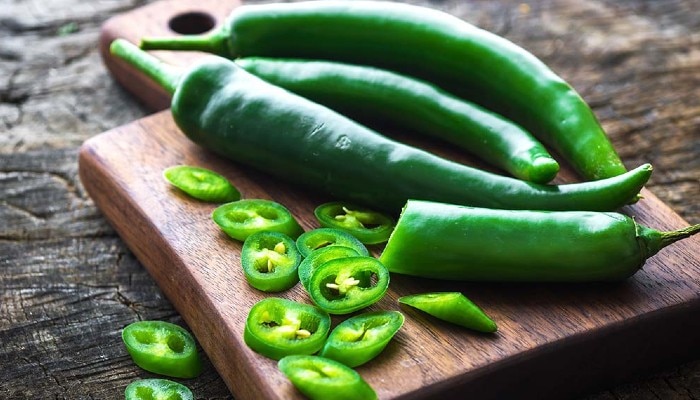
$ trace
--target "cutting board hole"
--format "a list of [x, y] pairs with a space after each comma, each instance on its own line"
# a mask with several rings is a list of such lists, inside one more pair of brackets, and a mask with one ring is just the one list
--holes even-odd
[[188, 12], [177, 15], [170, 19], [169, 24], [169, 28], [173, 31], [180, 34], [188, 35], [201, 34], [213, 29], [216, 23], [215, 19], [212, 15], [202, 12]]

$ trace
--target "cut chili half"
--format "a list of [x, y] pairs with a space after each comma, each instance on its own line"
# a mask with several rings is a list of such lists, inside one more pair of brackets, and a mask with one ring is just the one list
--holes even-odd
[[150, 379], [143, 379], [137, 380], [129, 384], [125, 390], [125, 400], [153, 400], [157, 399], [178, 400], [193, 400], [194, 397], [190, 389], [179, 383], [165, 379], [155, 378]]
[[405, 304], [420, 310], [428, 314], [440, 319], [454, 324], [481, 332], [492, 333], [497, 331], [497, 325], [491, 318], [486, 315], [484, 311], [466, 297], [461, 292], [437, 292], [435, 293], [427, 293], [405, 296], [398, 299], [399, 303]]
[[336, 246], [341, 246], [353, 248], [361, 255], [368, 256], [369, 252], [362, 242], [355, 237], [348, 233], [339, 229], [329, 228], [318, 228], [304, 233], [299, 236], [296, 241], [297, 247], [303, 257], [307, 257], [312, 252], [325, 247]]
[[377, 394], [365, 380], [353, 369], [341, 363], [327, 358], [310, 355], [293, 355], [282, 358], [278, 363], [278, 367], [299, 391], [312, 400], [328, 399], [341, 400], [372, 400], [377, 399]]
[[330, 314], [347, 314], [364, 308], [380, 300], [385, 294], [389, 284], [389, 272], [378, 259], [366, 256], [359, 256], [334, 259], [326, 262], [313, 271], [309, 284], [308, 292], [316, 305]]
[[333, 259], [348, 257], [355, 257], [360, 255], [355, 249], [348, 247], [337, 245], [335, 246], [325, 247], [312, 252], [305, 258], [301, 262], [298, 268], [298, 274], [299, 280], [308, 292], [308, 284], [314, 271], [322, 264]]
[[304, 231], [289, 210], [280, 204], [270, 200], [260, 199], [244, 199], [219, 206], [212, 212], [212, 219], [227, 235], [234, 239], [242, 241], [254, 233], [261, 231], [273, 231], [283, 233], [295, 239]]
[[365, 244], [379, 244], [387, 241], [393, 229], [395, 222], [392, 218], [385, 214], [349, 203], [341, 202], [329, 202], [319, 206], [313, 211], [321, 226], [328, 228], [333, 228], [342, 230], [352, 235]]
[[312, 354], [321, 349], [327, 337], [331, 323], [330, 316], [324, 311], [314, 306], [280, 298], [271, 297], [261, 300], [252, 307], [247, 318], [244, 333], [244, 341], [254, 351], [267, 357], [277, 360], [285, 356], [295, 354]]
[[167, 168], [163, 172], [164, 178], [171, 184], [190, 196], [196, 199], [207, 202], [220, 203], [235, 201], [241, 198], [240, 192], [223, 176], [211, 170], [203, 168], [185, 165], [179, 165]]
[[404, 323], [404, 315], [397, 311], [376, 311], [361, 314], [350, 318], [342, 322], [332, 330], [326, 342], [319, 355], [328, 358], [338, 361], [350, 367], [356, 367], [373, 359], [381, 353]]
[[296, 247], [295, 241], [283, 233], [268, 231], [263, 231], [252, 234], [245, 240], [241, 252], [241, 262], [244, 274], [249, 284], [256, 289], [267, 292], [279, 292], [293, 287], [299, 280], [299, 276], [297, 270], [302, 258]]
[[136, 364], [145, 370], [167, 376], [179, 378], [192, 378], [198, 376], [201, 371], [201, 362], [198, 354], [194, 337], [186, 330], [178, 325], [163, 321], [139, 321], [128, 325], [122, 332], [122, 338], [128, 352]]

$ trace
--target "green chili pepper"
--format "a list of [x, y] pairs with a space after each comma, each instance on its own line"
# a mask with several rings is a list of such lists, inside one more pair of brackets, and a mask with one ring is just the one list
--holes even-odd
[[322, 357], [309, 355], [293, 355], [282, 358], [278, 363], [278, 367], [288, 378], [298, 390], [311, 400], [324, 400], [328, 399], [341, 400], [373, 400], [377, 399], [376, 393], [356, 371], [349, 367], [336, 361]]
[[179, 383], [165, 379], [152, 378], [150, 379], [143, 379], [137, 380], [129, 384], [125, 390], [125, 400], [154, 400], [158, 399], [179, 400], [194, 400], [194, 397], [190, 389]]
[[343, 246], [328, 246], [313, 251], [302, 260], [297, 271], [301, 283], [308, 292], [309, 288], [309, 282], [314, 271], [325, 262], [338, 258], [349, 257], [355, 257], [362, 256], [355, 249]]
[[272, 359], [279, 359], [285, 356], [295, 354], [313, 354], [321, 349], [327, 337], [331, 322], [330, 317], [325, 311], [313, 306], [284, 299], [271, 297], [261, 300], [252, 307], [247, 318], [244, 333], [244, 341], [254, 351]]
[[382, 243], [387, 241], [393, 229], [395, 222], [392, 218], [385, 214], [359, 206], [343, 202], [330, 202], [319, 206], [313, 211], [321, 226], [345, 231], [355, 237], [361, 242], [365, 244], [375, 244]]
[[342, 230], [333, 228], [318, 228], [306, 232], [302, 234], [297, 238], [296, 243], [298, 249], [302, 256], [307, 257], [311, 252], [325, 247], [334, 246], [341, 246], [353, 248], [361, 255], [365, 256], [369, 255], [369, 252], [362, 242], [354, 236]]
[[262, 231], [253, 234], [245, 240], [241, 252], [241, 262], [246, 279], [251, 286], [259, 290], [267, 292], [279, 292], [293, 287], [299, 280], [297, 269], [302, 259], [294, 241], [288, 236], [282, 233], [269, 231]]
[[373, 1], [315, 1], [309, 2], [246, 5], [235, 9], [224, 24], [212, 32], [202, 36], [181, 36], [165, 38], [144, 38], [140, 45], [145, 49], [194, 50], [206, 51], [230, 58], [255, 56], [287, 58], [325, 59], [385, 68], [430, 81], [450, 91], [479, 103], [513, 120], [553, 147], [586, 179], [601, 179], [625, 173], [624, 166], [590, 107], [572, 87], [534, 55], [504, 38], [476, 27], [455, 16], [429, 8], [391, 2]]
[[164, 178], [174, 186], [196, 199], [204, 201], [217, 203], [234, 201], [239, 200], [241, 196], [239, 191], [223, 176], [213, 171], [207, 169], [184, 165], [180, 165], [167, 168], [163, 171]]
[[324, 263], [314, 270], [309, 281], [308, 291], [311, 298], [316, 305], [330, 314], [348, 314], [372, 305], [383, 297], [388, 287], [390, 278], [387, 269], [376, 258], [363, 256], [332, 259]]
[[219, 206], [212, 212], [212, 219], [227, 235], [236, 240], [245, 241], [247, 237], [257, 232], [264, 231], [280, 232], [295, 239], [304, 231], [288, 209], [275, 201], [260, 199], [244, 199]]
[[666, 246], [700, 232], [700, 224], [669, 232], [661, 232], [638, 224], [630, 217], [617, 213], [583, 212], [573, 211], [559, 212], [483, 209], [421, 201], [408, 201], [380, 258], [391, 272], [440, 279], [486, 281], [545, 281], [578, 282], [622, 280], [632, 275], [641, 268], [647, 259]]
[[155, 58], [123, 40], [117, 40], [111, 45], [112, 52], [152, 77], [174, 95], [171, 110], [178, 126], [190, 139], [204, 147], [235, 161], [253, 166], [276, 176], [307, 187], [321, 190], [333, 196], [377, 208], [397, 211], [409, 197], [492, 208], [558, 210], [564, 209], [607, 210], [616, 209], [634, 200], [651, 174], [652, 167], [647, 164], [625, 174], [599, 181], [562, 185], [542, 185], [494, 174], [444, 159], [428, 152], [393, 141], [329, 109], [266, 82], [248, 73], [232, 62], [215, 56], [205, 59], [181, 76]]
[[404, 318], [403, 314], [397, 311], [376, 311], [362, 314], [352, 317], [342, 322], [332, 330], [326, 342], [318, 355], [338, 361], [350, 367], [357, 367], [373, 359], [381, 353], [403, 324]]
[[[325, 247], [312, 251], [307, 257], [302, 260], [298, 268], [299, 279], [302, 284], [308, 291], [309, 287], [308, 285], [313, 273], [319, 266], [328, 261], [339, 258], [361, 256], [356, 249], [338, 245]], [[369, 254], [363, 254], [366, 256]]]
[[256, 76], [335, 110], [365, 124], [381, 124], [399, 130], [408, 130], [445, 140], [460, 147], [489, 164], [501, 168], [517, 178], [540, 183], [546, 183], [553, 179], [559, 170], [559, 166], [539, 141], [518, 125], [475, 104], [452, 95], [429, 83], [382, 69], [336, 62], [250, 57], [236, 60], [237, 64]]
[[136, 364], [145, 370], [163, 375], [180, 378], [192, 378], [198, 376], [201, 371], [201, 363], [193, 336], [185, 329], [177, 325], [163, 321], [139, 321], [128, 325], [122, 332], [122, 338], [128, 352]]
[[400, 297], [398, 300], [400, 304], [405, 304], [420, 310], [439, 319], [464, 327], [482, 332], [491, 333], [497, 331], [497, 325], [485, 312], [460, 292], [440, 292], [438, 293], [425, 293]]

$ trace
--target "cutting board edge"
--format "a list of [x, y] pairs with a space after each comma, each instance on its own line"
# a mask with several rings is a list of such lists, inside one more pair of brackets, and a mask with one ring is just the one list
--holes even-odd
[[[700, 357], [700, 348], [696, 337], [682, 332], [696, 332], [700, 327], [700, 320], [690, 321], [687, 316], [700, 311], [700, 296], [693, 301], [668, 307], [638, 316], [634, 324], [627, 320], [620, 321], [543, 345], [519, 355], [491, 363], [469, 373], [453, 377], [425, 388], [425, 393], [412, 393], [396, 398], [401, 400], [418, 399], [458, 398], [468, 386], [469, 395], [480, 400], [498, 400], [506, 398], [516, 398], [520, 400], [559, 400], [589, 395], [612, 386], [628, 383], [647, 375]], [[637, 332], [642, 328], [650, 340], [637, 342], [638, 346], [630, 347], [627, 338], [631, 332]], [[569, 379], [563, 383], [532, 379], [552, 373], [561, 374], [567, 371]], [[609, 369], [604, 368], [594, 369], [604, 364], [610, 365], [610, 354], [619, 356], [612, 358], [616, 373], [611, 374]], [[604, 349], [590, 358], [591, 352], [580, 350], [589, 348], [592, 343]], [[544, 359], [549, 368], [541, 368]], [[578, 363], [574, 369], [569, 366], [573, 363]], [[584, 371], [589, 373], [582, 375], [577, 371]], [[629, 368], [632, 362], [635, 368]]]

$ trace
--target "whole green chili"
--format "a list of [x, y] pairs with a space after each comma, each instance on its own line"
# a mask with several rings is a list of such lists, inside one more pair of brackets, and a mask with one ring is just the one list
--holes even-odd
[[559, 170], [559, 166], [539, 141], [518, 125], [475, 104], [456, 97], [427, 82], [382, 69], [337, 62], [250, 57], [236, 60], [237, 64], [260, 78], [324, 105], [365, 124], [380, 124], [393, 129], [416, 132], [448, 141], [456, 145], [489, 164], [503, 169], [515, 177], [533, 182], [546, 183], [552, 180]]
[[586, 179], [601, 179], [621, 174], [626, 170], [591, 108], [571, 86], [534, 55], [505, 38], [476, 27], [453, 15], [425, 7], [382, 1], [310, 1], [306, 2], [247, 5], [236, 8], [224, 24], [210, 33], [200, 36], [185, 36], [142, 39], [141, 46], [145, 49], [194, 50], [206, 51], [230, 58], [254, 56], [323, 59], [375, 66], [407, 74], [430, 81], [456, 94], [479, 103], [515, 121], [560, 153]]
[[494, 210], [420, 201], [408, 201], [379, 260], [392, 272], [423, 277], [452, 280], [495, 281], [581, 282], [622, 280], [629, 277], [642, 268], [646, 260], [668, 245], [700, 232], [700, 224], [669, 232], [662, 232], [637, 224], [634, 219], [619, 213], [609, 213], [574, 211], [558, 212], [519, 210]]
[[444, 159], [428, 152], [393, 141], [325, 107], [266, 82], [245, 71], [232, 62], [216, 56], [206, 58], [181, 75], [145, 52], [123, 40], [112, 43], [112, 53], [138, 68], [173, 93], [171, 112], [178, 127], [194, 142], [234, 161], [253, 166], [283, 179], [326, 192], [332, 196], [395, 212], [410, 198], [416, 198], [485, 207], [513, 209], [551, 209], [611, 210], [622, 206], [635, 198], [650, 176], [652, 169], [648, 163], [622, 175], [598, 181], [560, 185], [540, 185], [494, 174]]

